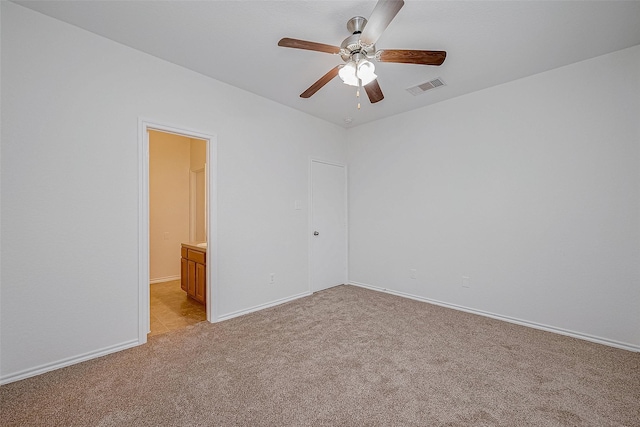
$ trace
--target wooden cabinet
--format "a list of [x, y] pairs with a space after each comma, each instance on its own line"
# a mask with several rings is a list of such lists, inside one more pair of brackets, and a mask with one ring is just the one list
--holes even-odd
[[199, 263], [195, 263], [195, 287], [194, 291], [196, 300], [204, 304], [206, 303], [205, 297], [206, 293], [206, 265]]
[[186, 292], [187, 292], [188, 270], [188, 249], [183, 247], [182, 246], [181, 269], [181, 288]]
[[196, 249], [183, 245], [181, 249], [181, 288], [186, 292], [188, 296], [203, 304], [206, 304], [206, 251], [200, 248]]

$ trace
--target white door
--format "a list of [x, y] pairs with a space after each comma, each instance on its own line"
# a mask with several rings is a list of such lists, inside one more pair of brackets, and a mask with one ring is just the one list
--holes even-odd
[[326, 163], [318, 161], [311, 161], [311, 180], [312, 184], [311, 193], [312, 202], [311, 211], [311, 274], [311, 291], [314, 292], [347, 282], [347, 230], [346, 193], [346, 172], [344, 166]]

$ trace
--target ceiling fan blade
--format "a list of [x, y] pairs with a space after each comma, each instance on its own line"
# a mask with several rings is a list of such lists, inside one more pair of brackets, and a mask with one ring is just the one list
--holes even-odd
[[377, 79], [364, 86], [366, 92], [368, 96], [371, 103], [376, 103], [385, 98], [378, 83]]
[[360, 40], [363, 45], [368, 46], [375, 44], [378, 39], [405, 3], [403, 0], [379, 0], [365, 26], [360, 37]]
[[283, 38], [278, 42], [278, 46], [292, 48], [309, 50], [322, 52], [326, 53], [337, 54], [340, 52], [340, 48], [336, 46], [302, 40], [289, 38]]
[[328, 72], [301, 94], [300, 97], [305, 98], [309, 98], [319, 90], [330, 81], [338, 75], [339, 69], [343, 66], [342, 64], [335, 67]]
[[409, 50], [396, 50], [392, 49], [388, 50], [386, 49], [378, 52], [376, 56], [380, 62], [403, 63], [430, 65], [434, 65], [438, 66], [442, 64], [446, 57], [446, 52], [444, 51]]

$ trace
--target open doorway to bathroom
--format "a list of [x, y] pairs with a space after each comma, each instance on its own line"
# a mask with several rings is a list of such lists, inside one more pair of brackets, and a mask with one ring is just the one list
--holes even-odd
[[207, 212], [206, 188], [207, 152], [207, 140], [159, 130], [148, 129], [149, 193], [149, 336], [157, 335], [176, 330], [207, 320], [206, 306]]
[[139, 191], [139, 225], [138, 229], [139, 255], [138, 297], [139, 310], [138, 339], [139, 345], [145, 343], [149, 334], [155, 335], [186, 327], [190, 324], [204, 320], [214, 322], [217, 318], [217, 217], [217, 140], [216, 135], [150, 121], [142, 118], [138, 121]]

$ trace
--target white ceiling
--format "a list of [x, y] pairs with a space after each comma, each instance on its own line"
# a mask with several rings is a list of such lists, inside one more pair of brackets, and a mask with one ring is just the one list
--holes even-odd
[[[276, 42], [284, 36], [339, 46], [348, 35], [346, 21], [357, 14], [368, 18], [376, 4], [375, 0], [345, 1], [63, 1], [44, 1], [15, 1], [24, 6], [229, 84], [345, 127], [354, 126], [628, 47], [640, 44], [640, 1], [426, 1], [408, 0], [376, 44], [378, 49], [407, 49], [446, 50], [449, 56], [441, 67], [408, 64], [376, 63], [376, 71], [385, 99], [373, 106], [363, 93], [362, 110], [356, 110], [355, 88], [343, 84], [337, 77], [308, 100], [298, 96], [324, 74], [342, 61], [338, 55], [278, 47]], [[404, 89], [440, 77], [447, 85], [414, 97]], [[345, 118], [352, 118], [352, 124], [345, 123]]]

